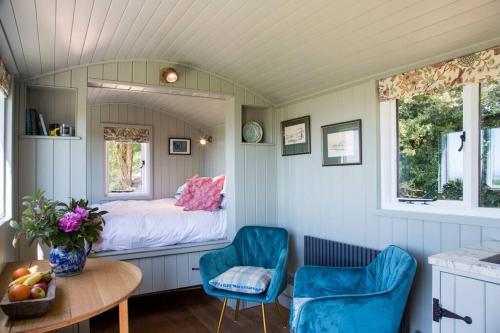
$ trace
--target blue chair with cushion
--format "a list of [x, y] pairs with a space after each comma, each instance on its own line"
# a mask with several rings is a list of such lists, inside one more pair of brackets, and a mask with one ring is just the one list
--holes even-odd
[[[266, 329], [265, 310], [264, 304], [274, 302], [278, 311], [280, 306], [277, 299], [286, 287], [287, 260], [288, 252], [288, 232], [282, 228], [257, 226], [245, 226], [238, 231], [232, 244], [224, 248], [203, 255], [200, 259], [200, 269], [204, 290], [209, 295], [224, 299], [218, 325], [217, 332], [220, 332], [223, 317], [228, 299], [236, 299], [235, 319], [237, 319], [240, 301], [247, 301], [261, 303], [264, 333]], [[267, 280], [267, 287], [263, 288], [252, 286], [244, 286], [246, 281], [241, 280], [247, 276], [251, 281], [260, 271], [266, 271], [270, 274], [264, 276]], [[258, 270], [256, 274], [252, 273], [246, 276], [242, 273], [246, 268]], [[222, 277], [232, 271], [234, 273], [224, 282]]]
[[400, 324], [417, 266], [416, 261], [410, 254], [398, 247], [392, 245], [382, 251], [367, 267], [344, 268], [309, 266], [301, 267], [295, 274], [294, 294], [290, 322], [290, 326], [295, 333], [334, 332], [397, 332]]

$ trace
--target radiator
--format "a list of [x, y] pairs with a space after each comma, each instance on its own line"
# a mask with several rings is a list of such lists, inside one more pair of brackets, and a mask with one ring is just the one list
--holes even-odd
[[[304, 236], [304, 264], [309, 265], [339, 267], [353, 267], [366, 266], [377, 256], [380, 251], [373, 249], [363, 247], [309, 236]], [[405, 311], [398, 333], [404, 333], [409, 332], [409, 322], [407, 310]]]

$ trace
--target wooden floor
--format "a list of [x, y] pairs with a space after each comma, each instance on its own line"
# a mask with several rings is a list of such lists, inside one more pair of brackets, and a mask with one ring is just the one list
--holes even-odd
[[[202, 289], [188, 290], [133, 298], [129, 300], [129, 320], [131, 333], [164, 332], [186, 333], [197, 332], [195, 333], [215, 332], [219, 318], [222, 302], [205, 294]], [[234, 322], [234, 310], [227, 307], [221, 332], [254, 333], [263, 332], [260, 307], [254, 307], [240, 311], [239, 322]], [[118, 312], [116, 308], [91, 319], [91, 333], [118, 333]], [[268, 327], [268, 333], [287, 333], [289, 328], [284, 328], [278, 315], [274, 304], [267, 304], [266, 309], [266, 316]], [[288, 317], [290, 312], [285, 308], [281, 307], [283, 316]]]

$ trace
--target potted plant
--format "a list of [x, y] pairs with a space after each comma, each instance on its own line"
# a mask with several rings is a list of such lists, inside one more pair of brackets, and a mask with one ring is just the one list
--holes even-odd
[[87, 255], [90, 251], [92, 243], [98, 240], [105, 222], [102, 216], [108, 212], [87, 206], [89, 201], [83, 199], [77, 200], [71, 199], [69, 204], [47, 199], [43, 190], [38, 190], [35, 195], [23, 198], [23, 206], [27, 207], [23, 210], [21, 222], [11, 221], [11, 225], [15, 230], [13, 246], [17, 244], [20, 237], [24, 234], [30, 245], [37, 240], [51, 248], [49, 256], [49, 261], [54, 271], [57, 276], [69, 276], [81, 273], [85, 265]]

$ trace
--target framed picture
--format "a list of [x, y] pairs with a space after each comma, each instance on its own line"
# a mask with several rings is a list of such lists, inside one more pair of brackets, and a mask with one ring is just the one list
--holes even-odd
[[322, 133], [322, 146], [323, 166], [356, 165], [362, 164], [362, 130], [361, 119], [351, 121], [327, 125], [321, 127]]
[[286, 156], [304, 154], [311, 154], [310, 122], [310, 116], [305, 116], [298, 118], [292, 119], [281, 122], [282, 144], [282, 156]]
[[172, 155], [191, 155], [191, 139], [187, 138], [169, 138], [169, 154]]

